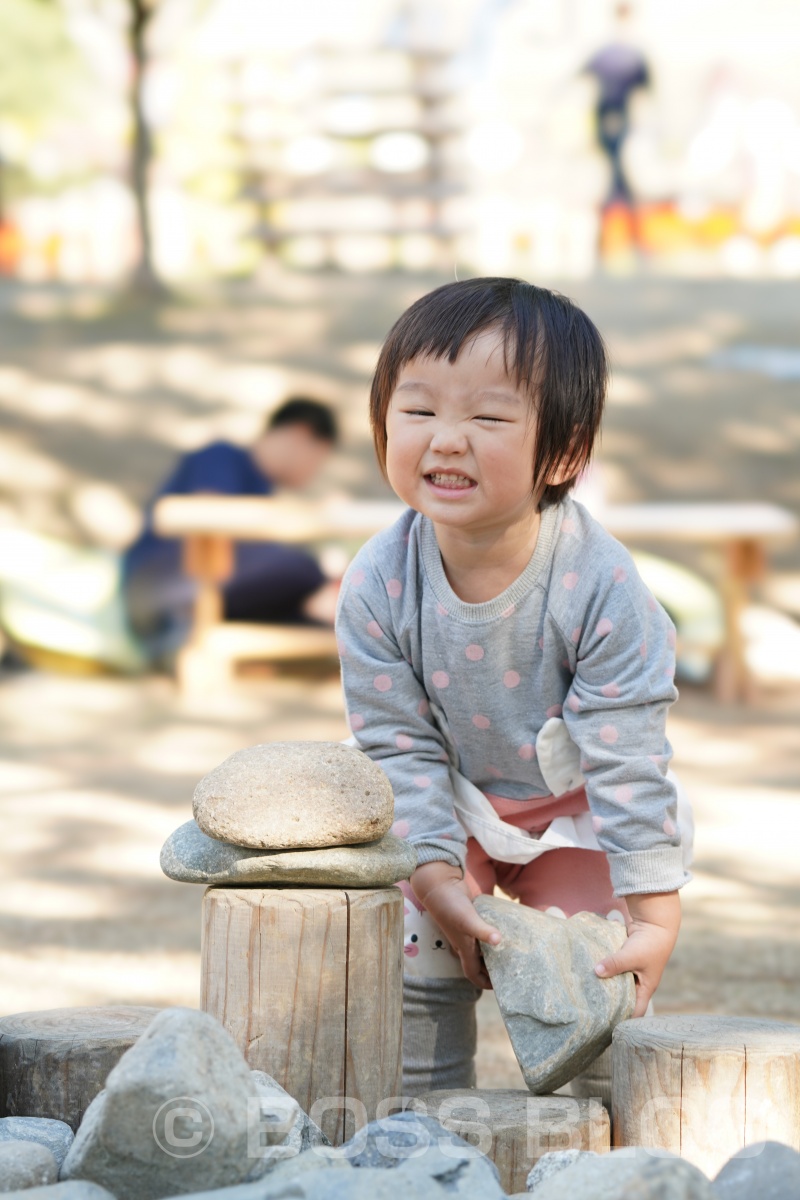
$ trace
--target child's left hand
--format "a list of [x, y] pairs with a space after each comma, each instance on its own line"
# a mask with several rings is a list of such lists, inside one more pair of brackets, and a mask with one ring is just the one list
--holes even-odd
[[633, 1017], [643, 1016], [651, 997], [656, 990], [677, 939], [681, 918], [680, 893], [674, 892], [625, 896], [631, 919], [628, 925], [628, 939], [616, 954], [608, 956], [595, 966], [597, 976], [608, 978], [630, 971], [634, 973], [636, 980], [636, 1002]]

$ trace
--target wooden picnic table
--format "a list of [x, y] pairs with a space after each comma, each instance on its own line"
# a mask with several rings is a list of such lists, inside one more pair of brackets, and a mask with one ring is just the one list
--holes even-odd
[[[158, 535], [183, 539], [185, 570], [197, 580], [198, 590], [192, 639], [181, 668], [184, 687], [207, 672], [197, 664], [215, 662], [214, 676], [224, 671], [223, 663], [248, 658], [286, 659], [336, 653], [332, 631], [313, 627], [263, 626], [223, 621], [222, 586], [233, 570], [235, 541], [260, 540], [289, 543], [361, 541], [393, 523], [405, 509], [400, 501], [341, 500], [314, 502], [282, 497], [231, 497], [208, 495], [164, 496], [154, 508], [154, 526]], [[716, 674], [717, 695], [725, 701], [746, 697], [752, 691], [741, 631], [741, 616], [753, 583], [765, 575], [768, 546], [797, 537], [800, 524], [792, 512], [768, 503], [644, 503], [628, 505], [608, 505], [598, 514], [606, 529], [627, 545], [656, 542], [696, 544], [714, 548], [720, 555], [719, 585], [725, 610], [726, 638]]]

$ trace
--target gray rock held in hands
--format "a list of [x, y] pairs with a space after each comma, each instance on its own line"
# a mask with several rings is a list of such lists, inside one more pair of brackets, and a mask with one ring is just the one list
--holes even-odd
[[541, 1183], [533, 1192], [535, 1200], [577, 1200], [585, 1197], [594, 1200], [718, 1200], [711, 1184], [702, 1172], [686, 1161], [662, 1151], [656, 1157], [642, 1148], [629, 1148], [598, 1156], [588, 1156]]
[[719, 1200], [796, 1200], [800, 1195], [800, 1154], [794, 1149], [781, 1143], [769, 1141], [747, 1146], [727, 1162], [714, 1180], [714, 1190]]
[[266, 884], [305, 884], [366, 887], [389, 886], [410, 876], [416, 867], [416, 853], [409, 843], [389, 833], [376, 842], [358, 846], [339, 846], [305, 850], [255, 850], [219, 841], [204, 834], [194, 821], [189, 821], [170, 835], [161, 852], [161, 868], [168, 877], [181, 882], [217, 885]]
[[8, 1193], [18, 1190], [55, 1184], [58, 1178], [58, 1165], [54, 1156], [45, 1146], [31, 1141], [7, 1141], [0, 1142], [0, 1193]]
[[210, 837], [236, 845], [259, 849], [313, 848], [376, 841], [389, 831], [393, 818], [393, 793], [385, 773], [360, 750], [334, 742], [279, 742], [253, 746], [236, 752], [201, 780], [196, 789], [193, 804], [194, 817], [200, 829]]
[[74, 1134], [69, 1125], [62, 1121], [48, 1118], [30, 1117], [8, 1117], [0, 1119], [0, 1148], [5, 1141], [23, 1141], [35, 1143], [46, 1147], [53, 1155], [60, 1168], [74, 1139]]
[[248, 1152], [252, 1139], [268, 1143], [281, 1140], [297, 1116], [296, 1104], [287, 1121], [285, 1111], [270, 1125], [269, 1115], [260, 1111], [260, 1096], [250, 1071], [233, 1039], [212, 1016], [196, 1010], [177, 1008], [162, 1011], [107, 1077], [105, 1090], [91, 1103], [62, 1168], [62, 1179], [88, 1179], [109, 1189], [120, 1200], [151, 1200], [204, 1188], [230, 1186], [244, 1181], [255, 1162]]
[[579, 913], [568, 919], [552, 916], [499, 897], [478, 896], [474, 904], [480, 915], [503, 934], [499, 946], [482, 945], [483, 955], [512, 1045], [530, 1091], [548, 1094], [572, 1079], [610, 1044], [615, 1025], [631, 1016], [635, 1005], [635, 984], [631, 973], [604, 980], [596, 976], [593, 968], [600, 959], [618, 950], [627, 938], [624, 926], [591, 913]]

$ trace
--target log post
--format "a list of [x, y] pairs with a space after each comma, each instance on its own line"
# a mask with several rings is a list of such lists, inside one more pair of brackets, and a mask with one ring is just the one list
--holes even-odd
[[402, 979], [403, 903], [400, 889], [214, 887], [207, 888], [203, 903], [200, 1007], [217, 1018], [234, 1038], [252, 1069], [264, 1070], [276, 1079], [316, 1121], [334, 1144], [340, 1144], [379, 1113], [378, 1104], [400, 1094], [402, 1061]]
[[117, 1006], [113, 1007], [78, 1007], [21, 1013], [0, 1018], [0, 1116], [48, 1117], [64, 1121], [76, 1131], [89, 1104], [104, 1087], [107, 1076], [122, 1056], [137, 1040], [160, 1010], [154, 1007]]
[[780, 1141], [800, 1151], [800, 1025], [734, 1017], [680, 1014], [628, 1020], [617, 1026], [613, 1038], [612, 1124], [614, 1147], [639, 1146], [668, 1149], [688, 1160], [713, 1178], [728, 1159], [747, 1145], [764, 1140]]
[[502, 1187], [509, 1195], [525, 1192], [527, 1176], [539, 1158], [552, 1151], [573, 1149], [606, 1153], [610, 1146], [610, 1128], [608, 1114], [599, 1100], [580, 1099], [559, 1095], [533, 1095], [527, 1090], [497, 1089], [471, 1089], [467, 1090], [434, 1090], [413, 1099], [408, 1107], [440, 1122], [444, 1127], [476, 1146], [493, 1161], [498, 1170]]

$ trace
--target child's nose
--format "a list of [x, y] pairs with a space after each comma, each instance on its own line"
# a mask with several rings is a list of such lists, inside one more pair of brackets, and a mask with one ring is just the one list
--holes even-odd
[[430, 445], [432, 451], [443, 454], [452, 453], [462, 453], [466, 447], [466, 436], [457, 424], [441, 424], [434, 430]]

